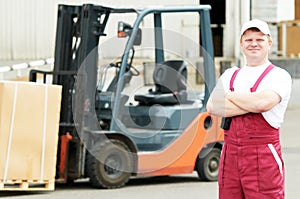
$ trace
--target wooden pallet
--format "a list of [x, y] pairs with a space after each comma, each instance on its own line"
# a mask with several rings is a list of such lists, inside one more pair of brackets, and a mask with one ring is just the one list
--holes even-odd
[[0, 191], [53, 191], [55, 187], [55, 180], [40, 181], [38, 180], [8, 180], [4, 182], [3, 180], [0, 180]]

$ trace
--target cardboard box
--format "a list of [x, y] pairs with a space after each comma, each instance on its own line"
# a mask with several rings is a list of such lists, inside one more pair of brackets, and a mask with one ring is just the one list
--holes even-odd
[[3, 182], [18, 180], [22, 180], [26, 181], [30, 180], [45, 181], [53, 181], [55, 177], [58, 139], [59, 122], [61, 99], [61, 86], [55, 85], [38, 84], [32, 82], [0, 81], [0, 181]]
[[295, 0], [295, 19], [300, 19], [300, 0]]
[[[286, 51], [282, 53], [283, 56], [292, 57], [299, 57], [300, 53], [300, 20], [291, 20], [289, 21], [281, 21], [279, 25], [278, 32], [278, 48], [281, 52], [284, 48], [285, 50]], [[286, 28], [286, 37], [283, 36], [282, 31], [283, 30], [282, 28], [284, 24]]]

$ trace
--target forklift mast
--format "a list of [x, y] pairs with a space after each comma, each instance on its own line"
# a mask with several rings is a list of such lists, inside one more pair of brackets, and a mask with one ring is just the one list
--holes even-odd
[[[83, 6], [78, 6], [60, 5], [58, 11], [56, 40], [55, 47], [55, 57], [53, 83], [54, 84], [62, 85], [63, 88], [62, 93], [61, 112], [60, 119], [60, 134], [64, 134], [67, 132], [73, 132], [69, 128], [74, 126], [72, 111], [72, 100], [75, 78], [81, 66], [88, 76], [86, 88], [91, 91], [95, 91], [95, 88], [97, 79], [98, 45], [100, 36], [105, 36], [104, 31], [110, 12], [110, 8], [88, 4], [84, 4]], [[88, 96], [91, 97], [90, 101], [93, 101], [94, 96]], [[86, 93], [92, 93], [87, 91]]]
[[[76, 107], [77, 112], [73, 114], [73, 100], [86, 100], [94, 103], [95, 96], [90, 93], [95, 93], [97, 77], [98, 55], [98, 46], [100, 36], [105, 36], [104, 31], [111, 9], [106, 7], [89, 4], [85, 4], [81, 6], [66, 5], [60, 4], [58, 7], [56, 36], [55, 49], [55, 59], [53, 71], [31, 70], [29, 80], [36, 83], [38, 74], [43, 75], [43, 82], [46, 83], [48, 76], [52, 76], [52, 84], [62, 85], [61, 107], [59, 129], [59, 138], [57, 158], [57, 178], [65, 182], [70, 179], [77, 179], [84, 175], [84, 160], [85, 152], [83, 144], [79, 136], [81, 130], [82, 124], [76, 124], [75, 117], [83, 117], [84, 104], [76, 103], [81, 107]], [[78, 73], [82, 67], [81, 74], [85, 74], [87, 80], [85, 85], [79, 85], [85, 88], [75, 88], [75, 81], [79, 78]], [[81, 99], [74, 99], [74, 92], [80, 92]]]

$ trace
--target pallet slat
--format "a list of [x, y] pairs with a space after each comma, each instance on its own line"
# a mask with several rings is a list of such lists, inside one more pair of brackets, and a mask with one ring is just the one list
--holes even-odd
[[4, 182], [0, 180], [0, 191], [53, 191], [55, 187], [55, 181], [53, 180], [47, 181], [29, 180], [12, 180], [6, 181]]

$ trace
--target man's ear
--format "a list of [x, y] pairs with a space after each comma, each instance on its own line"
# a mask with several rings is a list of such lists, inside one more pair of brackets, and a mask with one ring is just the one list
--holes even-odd
[[273, 43], [272, 39], [268, 36], [268, 39], [269, 47], [271, 47]]
[[268, 41], [269, 45], [268, 49], [270, 50], [273, 42], [271, 41], [273, 40], [270, 40]]

